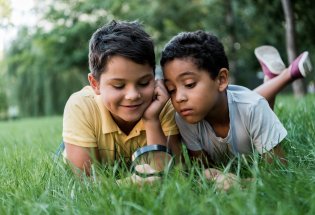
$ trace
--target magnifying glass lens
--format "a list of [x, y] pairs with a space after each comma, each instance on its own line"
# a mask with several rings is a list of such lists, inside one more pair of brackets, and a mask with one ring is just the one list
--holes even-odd
[[173, 164], [173, 156], [169, 153], [165, 151], [148, 151], [146, 152], [138, 155], [134, 160], [132, 165], [133, 167], [133, 171], [138, 175], [143, 177], [156, 176], [161, 176], [171, 168]]

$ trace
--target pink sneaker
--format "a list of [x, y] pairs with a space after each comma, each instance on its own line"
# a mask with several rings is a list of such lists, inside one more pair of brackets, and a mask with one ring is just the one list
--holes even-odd
[[300, 78], [305, 77], [310, 73], [312, 72], [312, 66], [309, 57], [309, 52], [305, 51], [296, 58], [291, 64], [289, 68], [291, 75], [292, 79], [295, 79], [293, 80]]
[[256, 57], [258, 60], [260, 64], [265, 75], [266, 76], [270, 79], [277, 76], [278, 75], [286, 68], [284, 63], [277, 49], [272, 46], [264, 45], [266, 46], [261, 46], [256, 48], [254, 52]]

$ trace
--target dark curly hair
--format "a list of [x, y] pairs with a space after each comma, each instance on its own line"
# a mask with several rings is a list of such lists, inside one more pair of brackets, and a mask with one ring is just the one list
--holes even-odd
[[160, 62], [162, 69], [166, 63], [171, 61], [177, 58], [181, 59], [186, 58], [191, 59], [199, 69], [203, 69], [209, 72], [212, 79], [216, 78], [221, 68], [229, 69], [229, 63], [222, 44], [217, 37], [210, 33], [203, 31], [199, 30], [194, 32], [184, 32], [180, 33], [171, 39], [166, 45], [162, 53]]
[[136, 21], [132, 22], [117, 21], [114, 20], [95, 31], [90, 40], [89, 45], [89, 67], [92, 74], [98, 81], [101, 74], [105, 71], [107, 63], [109, 58], [116, 55], [125, 57], [139, 64], [147, 64], [151, 66], [154, 72], [156, 63], [155, 60], [155, 55], [153, 42], [151, 38], [143, 29], [141, 24]]

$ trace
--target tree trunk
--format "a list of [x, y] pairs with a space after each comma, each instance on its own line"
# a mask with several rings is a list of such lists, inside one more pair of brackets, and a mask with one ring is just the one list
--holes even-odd
[[228, 48], [230, 51], [229, 63], [230, 79], [230, 83], [233, 84], [237, 81], [235, 81], [236, 73], [236, 49], [235, 51], [236, 37], [234, 21], [234, 16], [232, 2], [231, 0], [225, 0], [224, 3], [225, 15], [225, 20], [228, 31]]
[[[295, 31], [295, 22], [292, 9], [292, 5], [290, 0], [281, 0], [284, 13], [285, 17], [286, 35], [286, 43], [288, 59], [288, 60], [291, 64], [293, 61], [297, 56], [296, 52]], [[292, 85], [295, 97], [300, 97], [304, 96], [305, 92], [305, 88], [304, 83], [302, 79], [297, 79], [299, 80], [294, 81]]]

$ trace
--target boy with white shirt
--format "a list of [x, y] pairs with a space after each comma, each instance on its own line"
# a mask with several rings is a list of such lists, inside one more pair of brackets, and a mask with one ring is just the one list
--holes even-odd
[[[175, 118], [184, 143], [187, 147], [191, 157], [200, 159], [206, 164], [226, 163], [233, 155], [242, 154], [250, 154], [256, 151], [269, 159], [275, 156], [265, 156], [269, 154], [273, 154], [285, 163], [284, 154], [280, 144], [288, 133], [266, 101], [271, 101], [282, 88], [294, 80], [305, 76], [311, 69], [307, 52], [302, 53], [286, 70], [278, 53], [273, 47], [267, 46], [256, 49], [255, 53], [261, 64], [266, 75], [274, 74], [269, 81], [252, 91], [244, 87], [229, 84], [229, 64], [222, 43], [212, 34], [202, 31], [180, 33], [172, 39], [164, 48], [160, 62], [163, 69], [166, 87], [170, 94], [173, 106], [177, 112]], [[205, 174], [214, 179], [218, 174], [218, 170], [208, 169]], [[280, 75], [279, 69], [284, 70]]]

